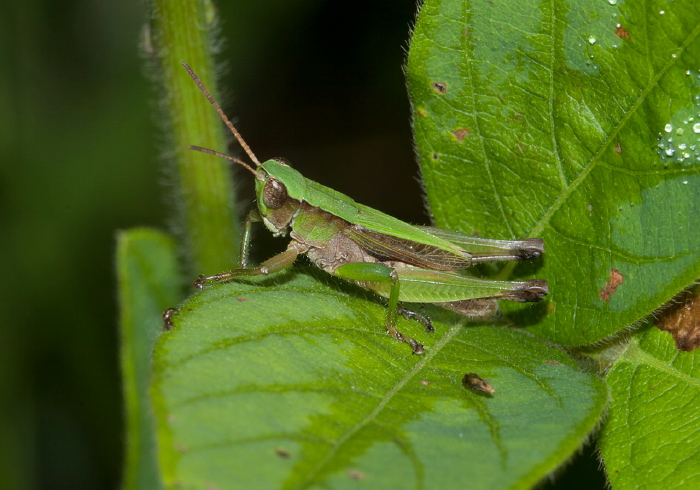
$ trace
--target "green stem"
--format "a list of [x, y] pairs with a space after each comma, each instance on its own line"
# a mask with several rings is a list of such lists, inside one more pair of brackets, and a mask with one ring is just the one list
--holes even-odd
[[169, 123], [168, 130], [172, 146], [170, 155], [175, 162], [180, 224], [184, 231], [186, 251], [193, 275], [217, 273], [232, 268], [238, 255], [238, 223], [232, 206], [235, 201], [228, 163], [221, 160], [190, 150], [189, 144], [226, 152], [226, 140], [221, 122], [213, 109], [199, 91], [182, 66], [183, 60], [189, 64], [216, 98], [212, 50], [213, 38], [212, 30], [216, 22], [216, 15], [212, 4], [205, 0], [153, 0], [153, 17], [151, 21], [152, 47], [160, 80]]

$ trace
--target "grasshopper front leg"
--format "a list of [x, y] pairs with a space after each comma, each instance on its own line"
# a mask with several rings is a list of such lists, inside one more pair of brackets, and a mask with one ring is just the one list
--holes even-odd
[[299, 254], [304, 252], [299, 243], [295, 241], [291, 241], [286, 251], [272, 257], [264, 262], [259, 266], [255, 268], [240, 268], [210, 276], [200, 276], [194, 283], [195, 288], [202, 289], [207, 282], [220, 281], [225, 281], [235, 277], [244, 276], [265, 275], [277, 272], [289, 266], [295, 261]]
[[241, 238], [238, 269], [247, 269], [247, 262], [249, 254], [251, 238], [251, 230], [253, 222], [261, 222], [262, 219], [258, 210], [256, 209], [252, 209], [245, 218], [243, 226], [243, 232]]
[[365, 282], [388, 284], [390, 288], [385, 325], [388, 332], [397, 340], [410, 345], [414, 354], [420, 354], [424, 353], [424, 346], [413, 339], [400, 332], [396, 327], [397, 312], [399, 307], [398, 302], [400, 290], [399, 276], [394, 268], [382, 264], [372, 263], [350, 263], [341, 266], [334, 270], [334, 274], [338, 277], [350, 280]]

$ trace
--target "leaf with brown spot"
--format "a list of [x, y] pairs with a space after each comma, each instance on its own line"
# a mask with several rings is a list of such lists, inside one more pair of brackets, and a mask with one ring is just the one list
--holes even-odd
[[[650, 314], [700, 275], [700, 165], [694, 163], [700, 156], [699, 134], [694, 129], [700, 109], [700, 11], [697, 0], [676, 0], [659, 5], [647, 2], [578, 2], [575, 15], [559, 16], [568, 3], [506, 2], [468, 2], [443, 0], [423, 2], [420, 19], [415, 29], [407, 67], [408, 83], [413, 107], [426, 109], [431, 117], [414, 117], [415, 144], [420, 161], [427, 203], [436, 226], [466, 233], [476, 228], [488, 238], [542, 237], [547, 250], [538, 264], [506, 264], [498, 274], [501, 279], [548, 279], [552, 290], [543, 305], [526, 309], [516, 304], [499, 305], [507, 318], [533, 334], [566, 346], [586, 346], [616, 334]], [[611, 268], [624, 273], [624, 282], [615, 293], [615, 278], [605, 288]], [[454, 133], [460, 127], [472, 132], [460, 142]], [[449, 90], [441, 95], [431, 83], [445, 83]], [[552, 19], [562, 20], [562, 28], [550, 29]], [[505, 29], [516, 18], [517, 29]], [[461, 36], [469, 28], [471, 38]]]
[[622, 26], [618, 26], [616, 30], [615, 31], [615, 35], [620, 38], [623, 39], [630, 39], [630, 35], [628, 31], [624, 28]]
[[468, 129], [464, 128], [461, 128], [456, 130], [452, 133], [454, 134], [458, 141], [463, 141], [465, 137], [466, 136], [470, 134], [472, 132]]
[[599, 291], [600, 296], [605, 302], [609, 302], [612, 294], [616, 291], [619, 285], [623, 283], [624, 277], [619, 271], [615, 269], [611, 269], [610, 274], [610, 280], [606, 282], [605, 288]]
[[[520, 330], [487, 325], [467, 328], [461, 323], [446, 324], [436, 307], [429, 308], [435, 331], [428, 334], [419, 322], [400, 318], [401, 328], [416, 335], [429, 348], [419, 357], [384, 333], [385, 307], [373, 297], [358, 294], [351, 286], [329, 277], [308, 274], [300, 267], [278, 274], [213, 285], [187, 299], [177, 316], [177, 327], [161, 335], [154, 353], [151, 396], [159, 430], [158, 450], [163, 460], [179, 462], [166, 470], [165, 481], [180, 481], [182, 488], [199, 488], [202, 475], [223, 487], [230, 482], [264, 481], [260, 488], [335, 488], [353, 480], [347, 474], [364, 475], [372, 488], [389, 488], [392, 475], [380, 469], [399, 466], [404, 454], [412, 454], [426, 475], [405, 471], [400, 488], [483, 488], [530, 487], [573, 453], [600, 419], [608, 396], [598, 377], [580, 371], [577, 362], [564, 352]], [[500, 396], [488, 396], [490, 383], [482, 379], [481, 394], [474, 376], [467, 388], [460, 382], [468, 369], [498, 382]], [[478, 461], [479, 473], [461, 471], [463, 461]], [[542, 363], [544, 359], [559, 362], [558, 366]]]
[[655, 322], [657, 327], [661, 330], [669, 332], [673, 337], [675, 341], [677, 349], [683, 351], [690, 351], [694, 350], [700, 346], [700, 287], [696, 286], [691, 289], [683, 292], [677, 296], [670, 302], [673, 305], [662, 311]]

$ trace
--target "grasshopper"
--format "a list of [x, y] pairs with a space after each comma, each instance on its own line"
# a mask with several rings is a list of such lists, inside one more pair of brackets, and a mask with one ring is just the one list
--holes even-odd
[[[423, 354], [424, 346], [396, 329], [397, 315], [419, 320], [429, 332], [433, 330], [430, 320], [422, 314], [404, 308], [401, 303], [433, 303], [469, 316], [482, 316], [495, 311], [495, 299], [519, 302], [538, 302], [549, 292], [546, 280], [506, 281], [487, 280], [469, 276], [463, 271], [476, 264], [485, 262], [526, 260], [535, 258], [545, 251], [542, 239], [504, 240], [484, 239], [437, 228], [411, 225], [354, 201], [350, 197], [306, 178], [282, 158], [273, 158], [261, 164], [198, 77], [187, 64], [182, 64], [255, 165], [255, 169], [241, 160], [216, 151], [195, 146], [191, 149], [221, 157], [241, 165], [255, 177], [257, 208], [252, 210], [244, 222], [239, 268], [210, 276], [200, 276], [193, 285], [201, 290], [206, 283], [230, 280], [235, 277], [272, 274], [289, 266], [301, 255], [306, 255], [314, 265], [332, 275], [352, 282], [388, 300], [385, 328], [396, 340], [409, 344], [415, 354]], [[289, 235], [291, 239], [287, 249], [253, 268], [247, 268], [251, 223], [261, 221], [276, 236]]]

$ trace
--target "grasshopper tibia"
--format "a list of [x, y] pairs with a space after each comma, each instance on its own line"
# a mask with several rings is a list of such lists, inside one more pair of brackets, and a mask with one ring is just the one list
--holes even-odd
[[194, 287], [202, 290], [206, 283], [224, 281], [240, 276], [267, 275], [281, 270], [292, 264], [296, 259], [300, 252], [295, 243], [291, 242], [288, 249], [276, 255], [264, 262], [259, 267], [248, 269], [244, 268], [240, 269], [236, 269], [211, 276], [200, 276], [194, 282]]
[[431, 321], [429, 317], [420, 313], [408, 309], [401, 305], [397, 306], [397, 313], [401, 314], [405, 318], [409, 320], [415, 320], [423, 324], [427, 332], [434, 332], [434, 328]]

